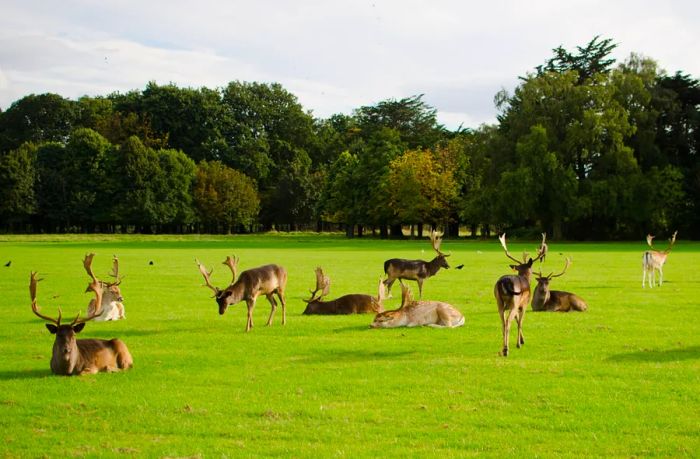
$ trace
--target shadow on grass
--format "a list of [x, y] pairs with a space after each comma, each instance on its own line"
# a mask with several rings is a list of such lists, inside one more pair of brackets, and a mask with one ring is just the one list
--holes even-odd
[[606, 360], [617, 362], [670, 362], [675, 361], [700, 359], [700, 346], [693, 346], [684, 348], [661, 350], [644, 350], [621, 354], [616, 354], [611, 356]]
[[369, 323], [368, 324], [362, 325], [349, 326], [345, 327], [337, 328], [333, 329], [334, 334], [335, 333], [352, 332], [370, 330]]
[[310, 363], [341, 362], [364, 362], [380, 360], [394, 360], [413, 355], [415, 351], [367, 351], [359, 350], [353, 351], [349, 350], [329, 349], [325, 349], [313, 354], [307, 356], [301, 360]]
[[0, 380], [5, 381], [9, 380], [24, 379], [32, 379], [48, 377], [53, 376], [52, 372], [48, 369], [33, 369], [35, 370], [13, 371], [0, 371]]

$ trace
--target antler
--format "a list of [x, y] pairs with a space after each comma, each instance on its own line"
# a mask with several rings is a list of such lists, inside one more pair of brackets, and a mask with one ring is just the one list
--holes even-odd
[[442, 237], [443, 233], [439, 233], [435, 230], [431, 230], [431, 232], [429, 236], [431, 243], [431, 245], [438, 255], [447, 256], [451, 255], [449, 254], [444, 254], [444, 253], [440, 251], [441, 241], [442, 243]]
[[102, 311], [101, 305], [102, 301], [102, 286], [100, 285], [100, 281], [94, 278], [93, 282], [87, 286], [86, 291], [92, 290], [95, 294], [95, 309], [92, 314], [87, 317], [83, 319], [80, 319], [80, 311], [70, 325], [71, 327], [75, 325], [89, 321], [101, 315]]
[[542, 237], [542, 241], [540, 246], [537, 251], [539, 258], [544, 258], [546, 255], [548, 251], [548, 246], [545, 241], [546, 241], [546, 231], [545, 233], [541, 233]]
[[506, 245], [506, 239], [505, 241], [506, 234], [504, 233], [498, 237], [499, 240], [505, 252], [505, 255], [513, 261], [521, 265], [521, 261], [510, 255]]
[[91, 254], [86, 254], [84, 259], [83, 262], [84, 267], [87, 273], [91, 278], [93, 283], [97, 283], [99, 282], [94, 273], [92, 269], [92, 261], [95, 254], [96, 253], [89, 253]]
[[571, 264], [571, 260], [568, 256], [566, 259], [565, 266], [562, 272], [558, 274], [554, 275], [553, 273], [549, 273], [551, 274], [547, 277], [550, 278], [559, 277], [563, 275]]
[[215, 294], [217, 294], [221, 291], [217, 287], [213, 286], [210, 280], [210, 276], [213, 271], [213, 268], [211, 271], [207, 272], [206, 268], [198, 261], [200, 260], [195, 259], [200, 271], [204, 278], [207, 287], [208, 287], [213, 290]]
[[36, 299], [37, 287], [38, 282], [43, 279], [37, 279], [37, 272], [30, 272], [30, 284], [29, 288], [31, 301], [31, 306], [33, 313], [42, 319], [53, 323], [57, 326], [60, 326], [61, 315], [61, 311], [59, 307], [58, 319], [56, 319], [46, 316], [40, 313], [40, 308], [37, 303]]
[[239, 257], [235, 257], [235, 254], [232, 258], [232, 256], [227, 256], [226, 260], [222, 263], [227, 266], [231, 269], [232, 273], [232, 284], [236, 281], [237, 271], [237, 266], [239, 261]]
[[402, 309], [413, 301], [412, 293], [410, 289], [407, 285], [400, 281], [400, 283], [402, 291], [402, 296], [401, 305], [399, 309]]
[[647, 234], [646, 239], [647, 242], [650, 248], [651, 248], [654, 250], [652, 242], [655, 237], [650, 234]]
[[113, 263], [112, 272], [108, 275], [115, 278], [115, 282], [110, 285], [117, 285], [121, 283], [121, 279], [119, 276], [119, 266], [118, 257], [115, 255], [113, 255]]
[[675, 231], [672, 236], [670, 240], [670, 244], [668, 248], [664, 251], [666, 252], [670, 252], [672, 248], [675, 243], [676, 238], [678, 231]]
[[322, 291], [318, 298], [319, 299], [329, 294], [330, 288], [330, 278], [324, 274], [321, 267], [315, 268], [316, 282], [316, 286], [314, 291], [309, 290], [311, 294], [309, 301], [314, 300], [317, 292]]

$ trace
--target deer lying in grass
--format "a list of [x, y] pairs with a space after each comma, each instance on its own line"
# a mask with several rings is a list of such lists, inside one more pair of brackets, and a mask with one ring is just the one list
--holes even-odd
[[[59, 308], [57, 319], [41, 314], [36, 298], [38, 280], [36, 272], [31, 272], [30, 277], [30, 294], [32, 311], [39, 317], [51, 323], [46, 324], [47, 329], [56, 336], [53, 346], [52, 356], [50, 364], [51, 369], [54, 374], [67, 376], [74, 375], [91, 374], [99, 372], [110, 372], [128, 369], [133, 366], [133, 361], [128, 349], [124, 342], [116, 338], [111, 340], [93, 339], [76, 339], [76, 334], [82, 331], [87, 321], [94, 320], [100, 313], [99, 309], [84, 319], [80, 319], [80, 312], [70, 324], [61, 324], [61, 309]], [[95, 304], [101, 304], [101, 288], [98, 282], [93, 281], [87, 288], [95, 293]]]
[[321, 268], [317, 266], [316, 271], [316, 288], [311, 294], [311, 298], [305, 301], [308, 305], [302, 314], [309, 315], [317, 314], [322, 315], [375, 313], [384, 312], [382, 302], [385, 298], [385, 287], [382, 280], [379, 281], [378, 293], [377, 297], [364, 294], [349, 294], [330, 301], [322, 301], [323, 297], [329, 294], [330, 286], [330, 279], [324, 275]]
[[253, 311], [258, 296], [265, 295], [271, 305], [271, 312], [267, 322], [268, 326], [272, 324], [274, 314], [278, 304], [272, 294], [276, 294], [282, 305], [283, 316], [281, 324], [286, 325], [286, 304], [284, 295], [287, 279], [287, 272], [282, 266], [271, 264], [243, 271], [236, 280], [238, 258], [228, 256], [223, 263], [231, 269], [233, 277], [230, 285], [225, 289], [220, 289], [212, 285], [210, 278], [212, 271], [207, 272], [206, 268], [196, 259], [196, 262], [207, 286], [214, 291], [215, 296], [219, 309], [219, 314], [223, 315], [229, 305], [245, 301], [247, 306], [247, 316], [246, 333], [253, 327]]
[[441, 239], [442, 235], [433, 230], [430, 234], [431, 245], [437, 254], [437, 256], [428, 262], [421, 260], [391, 259], [385, 261], [384, 268], [387, 278], [384, 282], [387, 286], [388, 294], [390, 294], [391, 288], [396, 279], [400, 279], [413, 280], [417, 281], [419, 290], [419, 298], [422, 298], [422, 286], [425, 279], [433, 276], [442, 268], [449, 269], [446, 259], [450, 254], [445, 254], [440, 251]]
[[396, 310], [382, 312], [376, 315], [370, 327], [373, 328], [386, 328], [409, 327], [426, 326], [440, 328], [455, 328], [464, 325], [465, 319], [463, 315], [456, 309], [452, 306], [446, 303], [437, 301], [413, 301], [410, 290], [407, 286], [401, 283], [402, 293], [402, 300], [401, 307]]
[[533, 311], [568, 312], [573, 310], [585, 312], [588, 308], [584, 300], [572, 293], [563, 291], [550, 290], [549, 285], [552, 278], [559, 277], [565, 273], [571, 262], [567, 257], [565, 266], [562, 272], [556, 275], [551, 273], [547, 276], [543, 276], [540, 271], [535, 273], [537, 284], [534, 291], [531, 304]]
[[524, 344], [522, 329], [525, 311], [530, 299], [530, 278], [532, 274], [532, 265], [545, 254], [542, 250], [534, 260], [525, 254], [522, 262], [509, 254], [504, 234], [498, 237], [507, 257], [518, 264], [510, 265], [513, 270], [517, 271], [518, 275], [506, 275], [499, 278], [494, 287], [494, 295], [496, 299], [500, 318], [502, 323], [503, 345], [502, 355], [507, 357], [509, 350], [509, 335], [512, 322], [517, 316], [518, 333], [517, 342], [518, 349]]
[[653, 288], [655, 281], [655, 272], [659, 270], [659, 280], [658, 285], [661, 286], [663, 282], [663, 267], [675, 242], [677, 231], [672, 234], [668, 248], [662, 251], [653, 248], [652, 241], [655, 236], [648, 234], [646, 238], [648, 245], [653, 250], [646, 251], [643, 255], [643, 274], [642, 287], [645, 288], [645, 281], [648, 275], [650, 288]]
[[[101, 313], [95, 317], [94, 321], [107, 321], [125, 319], [125, 312], [123, 303], [123, 298], [120, 289], [121, 279], [119, 276], [119, 266], [118, 259], [115, 254], [113, 257], [113, 269], [109, 276], [116, 278], [114, 282], [108, 283], [93, 277], [93, 282], [97, 282], [100, 286], [102, 294]], [[88, 315], [92, 315], [98, 310], [94, 299], [89, 302], [87, 311]], [[86, 270], [91, 266], [93, 257], [96, 254], [92, 253], [85, 257], [83, 264]], [[92, 271], [92, 269], [88, 272], [89, 276]]]

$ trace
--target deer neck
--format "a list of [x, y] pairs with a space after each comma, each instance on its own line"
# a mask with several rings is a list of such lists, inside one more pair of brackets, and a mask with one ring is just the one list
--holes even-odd
[[53, 352], [50, 366], [53, 373], [61, 375], [70, 375], [76, 372], [76, 368], [79, 368], [83, 359], [78, 347], [76, 343], [72, 345], [68, 356], [64, 356], [62, 347], [58, 341], [54, 341]]
[[239, 280], [234, 283], [227, 288], [227, 291], [230, 292], [229, 297], [228, 304], [235, 304], [243, 300], [245, 295], [245, 284], [242, 282], [240, 282], [240, 277]]
[[427, 271], [428, 277], [434, 276], [440, 269], [441, 268], [440, 263], [440, 256], [437, 256], [429, 262], [427, 264]]

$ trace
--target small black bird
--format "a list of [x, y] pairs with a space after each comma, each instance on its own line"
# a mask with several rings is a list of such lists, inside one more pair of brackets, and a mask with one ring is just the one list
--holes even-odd
[[10, 267], [12, 262], [11, 260], [7, 262], [4, 266], [6, 267]]
[[456, 267], [455, 269], [461, 270], [464, 266], [464, 264], [461, 264], [457, 266]]
[[151, 259], [151, 261], [149, 261], [149, 265], [154, 265], [154, 263]]

